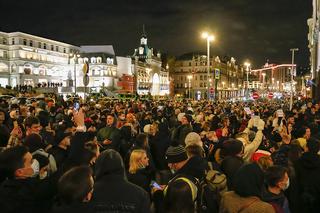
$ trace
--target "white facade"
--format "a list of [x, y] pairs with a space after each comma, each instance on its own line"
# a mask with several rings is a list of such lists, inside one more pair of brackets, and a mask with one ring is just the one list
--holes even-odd
[[91, 46], [82, 46], [80, 47], [20, 32], [14, 32], [10, 33], [0, 32], [0, 83], [2, 87], [8, 85], [14, 87], [18, 85], [27, 85], [36, 86], [39, 84], [61, 83], [63, 87], [59, 87], [59, 92], [74, 92], [74, 80], [76, 80], [76, 85], [80, 92], [84, 86], [83, 81], [83, 73], [82, 69], [85, 62], [89, 61], [89, 73], [90, 79], [88, 87], [92, 87], [96, 88], [114, 86], [114, 80], [117, 75], [117, 69], [113, 47], [111, 45]]
[[311, 79], [315, 82], [316, 86], [312, 92], [312, 97], [318, 99], [320, 98], [320, 90], [319, 86], [320, 78], [320, 41], [319, 43], [320, 37], [319, 31], [320, 13], [320, 0], [313, 0], [313, 11], [312, 18], [308, 19], [307, 23], [309, 27], [309, 32], [308, 36], [309, 44], [310, 55], [311, 73]]

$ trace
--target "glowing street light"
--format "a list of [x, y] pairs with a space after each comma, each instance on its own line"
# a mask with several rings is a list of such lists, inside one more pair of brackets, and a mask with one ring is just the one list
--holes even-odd
[[209, 92], [210, 88], [209, 86], [210, 70], [210, 43], [212, 40], [213, 42], [215, 38], [212, 34], [211, 36], [208, 32], [203, 32], [202, 34], [202, 38], [207, 40], [207, 98], [209, 101], [210, 90]]

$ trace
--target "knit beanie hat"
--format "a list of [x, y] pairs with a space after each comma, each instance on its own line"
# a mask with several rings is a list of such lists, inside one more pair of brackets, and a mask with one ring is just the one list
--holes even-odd
[[195, 132], [191, 132], [189, 133], [188, 133], [185, 139], [185, 141], [186, 147], [192, 145], [197, 145], [201, 147], [203, 146], [203, 143], [202, 143], [200, 135]]
[[177, 145], [179, 146], [169, 146], [166, 152], [166, 159], [168, 163], [174, 163], [181, 162], [185, 160], [187, 160], [188, 157], [187, 156], [185, 148], [181, 145]]

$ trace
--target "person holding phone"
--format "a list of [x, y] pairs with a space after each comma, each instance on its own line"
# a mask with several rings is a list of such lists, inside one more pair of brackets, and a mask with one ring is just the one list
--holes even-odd
[[141, 187], [150, 193], [151, 174], [146, 169], [146, 168], [149, 164], [149, 159], [145, 150], [141, 149], [136, 149], [138, 150], [133, 150], [130, 156], [129, 166], [129, 170], [127, 176], [129, 181]]

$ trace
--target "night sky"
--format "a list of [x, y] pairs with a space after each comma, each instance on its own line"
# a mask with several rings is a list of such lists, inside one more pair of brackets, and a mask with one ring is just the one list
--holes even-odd
[[211, 54], [223, 56], [232, 56], [236, 58], [237, 62], [242, 64], [248, 58], [255, 69], [261, 66], [269, 59], [269, 63], [291, 63], [291, 53], [288, 49], [298, 47], [297, 60], [298, 65], [304, 66], [309, 64], [309, 53], [307, 36], [308, 32], [307, 19], [312, 16], [312, 0], [196, 0], [192, 1], [186, 0], [129, 0], [125, 1], [117, 0], [110, 1], [104, 0], [63, 0], [48, 1], [42, 0], [0, 0], [1, 15], [0, 31], [8, 32], [19, 31], [44, 37], [76, 45], [112, 44], [117, 55], [127, 56], [133, 54], [134, 48], [138, 47], [142, 33], [142, 25], [145, 24], [149, 46], [159, 49], [162, 53], [178, 56], [188, 52], [199, 51], [206, 52], [206, 42], [200, 37], [202, 30], [210, 30], [216, 37], [216, 41], [212, 44]]

